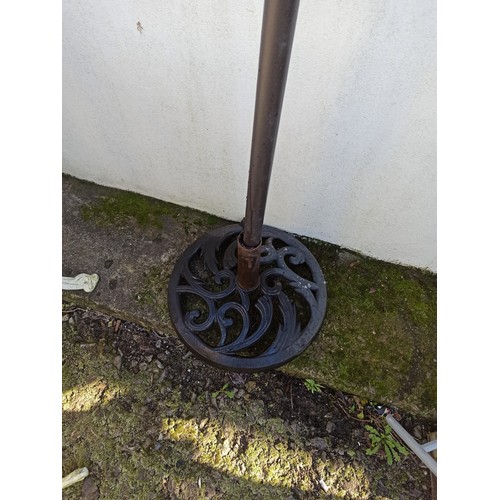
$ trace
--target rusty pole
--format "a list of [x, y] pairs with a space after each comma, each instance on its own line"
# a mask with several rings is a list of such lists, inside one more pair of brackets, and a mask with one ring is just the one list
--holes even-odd
[[243, 231], [238, 240], [238, 258], [237, 281], [240, 287], [249, 292], [259, 286], [259, 264], [263, 222], [277, 136], [295, 28], [299, 4], [299, 0], [266, 0], [264, 6], [254, 120], [247, 194], [246, 210]]

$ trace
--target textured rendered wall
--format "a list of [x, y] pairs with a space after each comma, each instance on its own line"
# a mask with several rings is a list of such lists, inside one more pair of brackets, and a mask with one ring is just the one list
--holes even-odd
[[[276, 152], [265, 223], [328, 241], [383, 259], [436, 270], [436, 8], [434, 0], [303, 0], [300, 7]], [[64, 0], [63, 5], [63, 172], [106, 185], [127, 189], [237, 220], [244, 216], [263, 1], [97, 0]]]

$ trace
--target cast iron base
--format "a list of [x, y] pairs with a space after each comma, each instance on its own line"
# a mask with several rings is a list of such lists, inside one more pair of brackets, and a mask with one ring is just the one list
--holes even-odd
[[303, 244], [286, 232], [267, 226], [263, 227], [262, 251], [260, 261], [260, 284], [256, 290], [249, 292], [242, 290], [236, 283], [237, 247], [237, 238], [243, 226], [236, 224], [209, 232], [192, 244], [180, 257], [174, 268], [169, 285], [168, 296], [171, 319], [181, 339], [193, 353], [203, 360], [221, 369], [240, 372], [255, 372], [275, 368], [288, 362], [303, 352], [310, 344], [318, 333], [326, 311], [326, 288], [323, 274], [315, 258]]

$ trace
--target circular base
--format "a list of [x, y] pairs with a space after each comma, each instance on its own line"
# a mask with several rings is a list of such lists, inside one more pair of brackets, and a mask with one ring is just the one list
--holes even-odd
[[260, 284], [256, 290], [248, 292], [238, 286], [236, 278], [237, 254], [237, 239], [242, 230], [242, 225], [236, 224], [209, 232], [192, 244], [181, 256], [175, 266], [170, 280], [168, 292], [170, 315], [175, 328], [181, 339], [193, 353], [203, 360], [219, 368], [230, 371], [253, 372], [275, 368], [288, 362], [303, 352], [310, 344], [318, 333], [326, 311], [326, 288], [323, 274], [315, 258], [303, 244], [286, 232], [267, 226], [263, 226], [260, 265]]

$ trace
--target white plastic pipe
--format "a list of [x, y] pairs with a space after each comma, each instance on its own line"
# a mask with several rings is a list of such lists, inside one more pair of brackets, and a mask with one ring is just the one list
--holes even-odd
[[389, 414], [386, 417], [387, 422], [391, 427], [398, 435], [407, 445], [421, 460], [431, 471], [437, 478], [437, 463], [425, 450], [397, 421], [393, 416]]
[[96, 274], [89, 275], [89, 274], [82, 273], [74, 277], [62, 277], [62, 290], [78, 290], [82, 289], [86, 292], [90, 292], [93, 291], [99, 280], [99, 276]]
[[429, 452], [433, 451], [437, 449], [437, 440], [432, 440], [434, 441], [430, 441], [421, 445], [423, 449], [427, 452]]
[[84, 479], [89, 475], [89, 471], [87, 467], [83, 467], [83, 468], [75, 470], [66, 476], [62, 479], [62, 489], [63, 489]]

